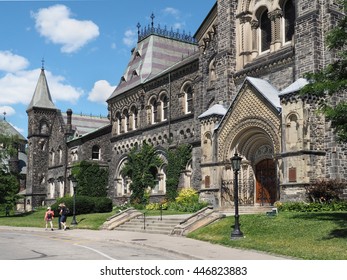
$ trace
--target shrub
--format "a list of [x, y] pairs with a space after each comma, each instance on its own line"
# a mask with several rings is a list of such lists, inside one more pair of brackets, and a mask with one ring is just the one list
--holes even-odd
[[326, 180], [322, 179], [324, 180], [318, 180], [314, 183], [307, 187], [306, 191], [309, 201], [314, 202], [322, 202], [320, 203], [330, 202], [334, 200], [339, 200], [343, 192], [343, 190], [346, 186], [346, 183], [344, 183], [338, 180]]
[[[80, 196], [76, 195], [76, 200], [75, 209], [76, 215], [80, 214], [97, 213], [109, 212], [112, 211], [112, 200], [108, 198], [104, 197], [96, 197]], [[73, 215], [73, 197], [65, 197], [63, 198], [59, 198], [56, 203], [55, 203], [51, 206], [53, 211], [54, 211], [55, 215], [58, 215], [58, 207], [60, 203], [64, 202], [66, 206], [70, 211], [69, 216]]]
[[209, 204], [205, 202], [199, 202], [199, 196], [197, 192], [192, 188], [184, 188], [179, 191], [179, 193], [174, 202], [169, 203], [168, 208], [168, 209], [173, 210], [184, 212], [195, 212], [207, 206]]
[[332, 211], [347, 211], [347, 201], [334, 201], [330, 203], [324, 203], [314, 202], [310, 203], [300, 202], [284, 202], [279, 205], [278, 208], [279, 211], [296, 212], [311, 212]]

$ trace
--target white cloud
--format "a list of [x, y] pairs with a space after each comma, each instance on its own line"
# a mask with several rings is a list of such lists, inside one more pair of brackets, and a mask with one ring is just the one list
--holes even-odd
[[4, 113], [6, 113], [5, 117], [14, 115], [16, 113], [14, 108], [9, 106], [0, 106], [0, 115], [4, 115]]
[[26, 68], [29, 64], [28, 60], [22, 56], [16, 55], [9, 51], [0, 51], [0, 71], [11, 72], [15, 72]]
[[123, 42], [126, 46], [130, 47], [134, 47], [136, 43], [137, 39], [137, 32], [133, 30], [129, 29], [125, 32], [123, 40]]
[[177, 9], [170, 7], [168, 7], [163, 10], [164, 14], [167, 14], [173, 16], [177, 19], [180, 17], [180, 11]]
[[91, 102], [105, 103], [107, 99], [111, 96], [112, 92], [115, 90], [116, 86], [112, 86], [105, 80], [100, 80], [96, 82], [95, 83], [93, 88], [91, 91], [88, 96], [88, 100], [93, 101]]
[[[25, 105], [29, 104], [33, 95], [39, 76], [41, 69], [36, 69], [34, 70], [23, 70], [16, 73], [8, 73], [0, 79], [0, 87], [1, 91], [0, 98], [0, 104], [16, 104], [21, 103]], [[59, 101], [68, 101], [73, 103], [77, 101], [83, 93], [82, 89], [75, 88], [70, 85], [63, 83], [65, 82], [65, 78], [61, 76], [54, 76], [50, 71], [45, 71], [46, 76], [51, 95], [52, 95], [53, 101], [61, 100]]]
[[89, 42], [99, 36], [99, 29], [97, 25], [91, 21], [85, 20], [82, 21], [71, 18], [71, 12], [67, 6], [57, 4], [48, 8], [40, 9], [37, 13], [33, 13], [32, 15], [36, 22], [35, 26], [40, 35], [46, 38], [53, 43], [62, 45], [61, 51], [65, 53], [71, 53], [77, 51]]

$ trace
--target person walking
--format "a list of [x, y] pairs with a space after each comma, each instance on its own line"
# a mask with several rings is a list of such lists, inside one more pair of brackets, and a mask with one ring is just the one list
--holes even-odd
[[63, 230], [66, 230], [67, 227], [66, 224], [67, 215], [69, 211], [68, 210], [64, 203], [62, 203], [61, 206], [60, 214], [61, 218], [61, 224], [63, 228]]
[[46, 212], [45, 213], [45, 218], [44, 216], [45, 224], [45, 230], [49, 229], [48, 228], [48, 223], [50, 223], [51, 231], [55, 230], [53, 229], [53, 225], [54, 213], [51, 209], [51, 207], [48, 207]]
[[58, 214], [58, 229], [60, 230], [62, 229], [61, 220], [61, 216], [60, 212], [62, 207], [62, 203], [61, 202], [58, 206], [57, 210]]

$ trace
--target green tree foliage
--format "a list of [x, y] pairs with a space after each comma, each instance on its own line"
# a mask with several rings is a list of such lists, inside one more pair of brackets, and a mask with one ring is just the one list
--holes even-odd
[[108, 169], [99, 166], [97, 163], [85, 161], [81, 161], [80, 163], [73, 167], [72, 172], [73, 175], [77, 181], [77, 185], [76, 192], [77, 195], [81, 195], [95, 197], [107, 197], [108, 173]]
[[146, 190], [149, 188], [154, 188], [156, 184], [157, 177], [157, 170], [163, 163], [161, 159], [156, 152], [152, 145], [148, 144], [144, 141], [141, 148], [134, 147], [130, 152], [128, 156], [128, 160], [125, 164], [121, 171], [122, 175], [130, 178], [131, 182], [129, 187], [132, 192], [131, 194], [130, 201], [133, 204], [145, 204], [147, 199], [146, 198]]
[[178, 189], [179, 179], [182, 171], [185, 169], [188, 162], [191, 158], [191, 153], [192, 149], [190, 145], [181, 145], [174, 149], [168, 150], [167, 153], [168, 164], [167, 168], [166, 191], [166, 196], [169, 201], [174, 201], [178, 194], [177, 187]]
[[334, 100], [330, 97], [343, 97], [347, 92], [347, 18], [346, 14], [347, 10], [347, 0], [341, 0], [344, 9], [345, 15], [334, 29], [328, 33], [326, 38], [328, 49], [336, 54], [336, 58], [333, 62], [323, 69], [315, 73], [307, 73], [306, 78], [311, 82], [302, 89], [302, 93], [305, 94], [318, 97], [320, 108], [332, 125], [340, 141], [347, 142], [347, 102], [345, 101], [339, 102], [336, 104], [330, 100]]
[[17, 194], [19, 190], [19, 183], [17, 178], [17, 174], [11, 173], [9, 168], [8, 161], [17, 151], [15, 147], [18, 140], [18, 138], [14, 136], [10, 136], [2, 134], [0, 134], [0, 204], [6, 204], [10, 206], [14, 206], [16, 201], [18, 198]]

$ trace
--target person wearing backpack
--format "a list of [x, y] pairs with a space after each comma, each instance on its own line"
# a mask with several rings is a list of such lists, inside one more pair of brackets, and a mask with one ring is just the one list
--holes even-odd
[[45, 218], [44, 216], [45, 224], [45, 229], [46, 231], [48, 227], [48, 223], [50, 223], [51, 231], [55, 230], [53, 229], [53, 225], [54, 213], [51, 209], [51, 207], [48, 207], [46, 212], [45, 213]]

